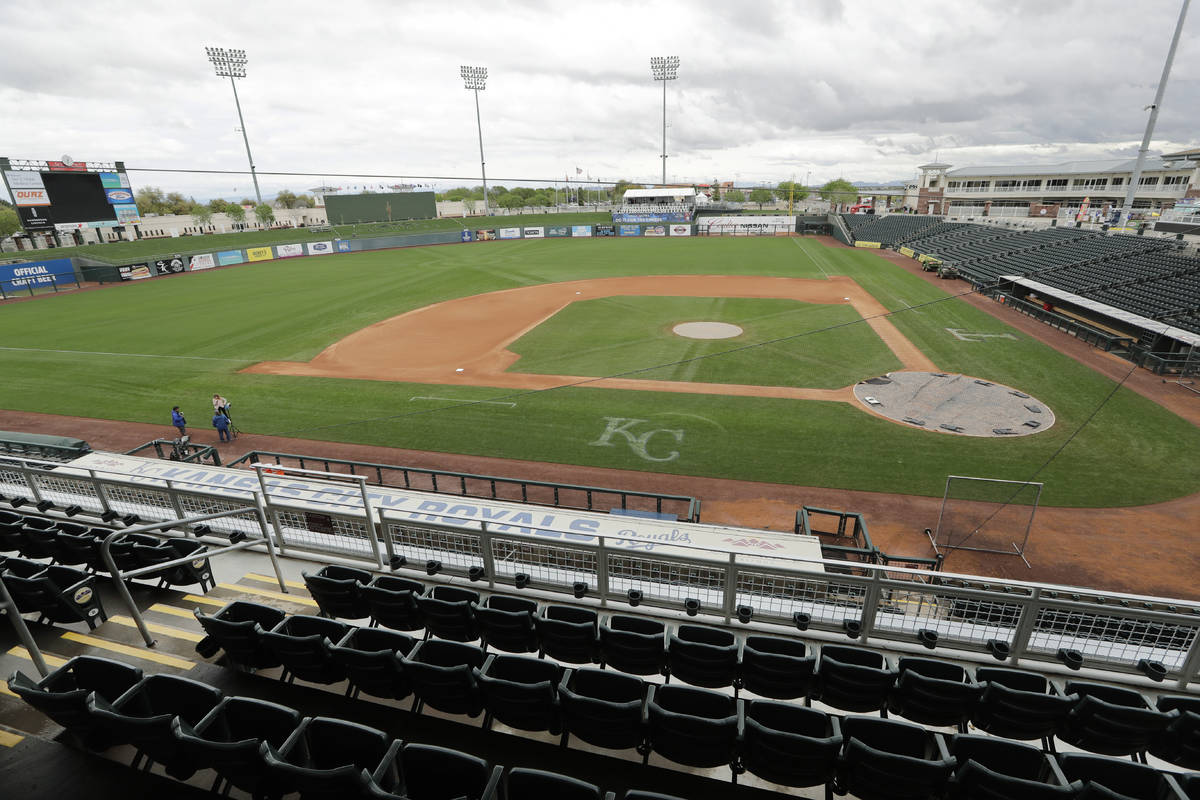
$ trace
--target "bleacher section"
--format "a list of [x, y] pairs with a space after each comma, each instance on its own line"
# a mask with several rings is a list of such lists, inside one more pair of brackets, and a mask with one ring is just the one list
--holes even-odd
[[615, 213], [622, 214], [684, 214], [695, 210], [695, 206], [678, 203], [625, 203], [618, 207]]
[[942, 221], [940, 217], [893, 214], [882, 216], [859, 214], [841, 214], [855, 241], [878, 242], [886, 247], [891, 247], [901, 240], [909, 238], [937, 225]]

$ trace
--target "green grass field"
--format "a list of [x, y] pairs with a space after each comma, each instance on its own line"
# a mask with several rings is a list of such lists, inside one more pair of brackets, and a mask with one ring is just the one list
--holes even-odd
[[[572, 304], [509, 346], [522, 357], [508, 371], [607, 377], [637, 370], [636, 379], [822, 388], [838, 388], [903, 366], [868, 325], [849, 325], [862, 318], [849, 306], [810, 304], [778, 299], [658, 297], [610, 297]], [[744, 334], [724, 341], [680, 338], [670, 331], [674, 324], [689, 321], [727, 322], [742, 326]], [[847, 326], [793, 339], [797, 331], [819, 330], [833, 326]], [[762, 344], [748, 355], [741, 347]], [[649, 370], [660, 363], [670, 366]]]
[[[315, 231], [304, 228], [268, 230], [117, 242], [38, 251], [19, 255], [36, 259], [83, 256], [112, 264], [122, 264], [168, 257], [176, 253], [187, 255], [276, 244], [329, 240], [334, 237], [348, 238], [458, 231], [465, 227], [475, 229], [504, 227], [588, 224], [602, 224], [611, 222], [611, 215], [607, 213], [580, 212], [574, 213], [476, 217], [465, 219], [451, 218], [375, 223], [336, 225], [331, 230]], [[153, 229], [153, 218], [148, 218], [144, 227]]]
[[[924, 306], [947, 293], [865, 251], [833, 249], [796, 238], [537, 240], [412, 249], [266, 262], [0, 306], [0, 408], [158, 423], [169, 435], [169, 408], [179, 403], [206, 442], [208, 399], [216, 390], [232, 399], [239, 425], [250, 432], [585, 465], [940, 496], [946, 473], [1024, 480], [1043, 464], [1111, 391], [1114, 383], [955, 298]], [[528, 394], [499, 389], [246, 374], [236, 370], [260, 360], [306, 360], [354, 330], [397, 314], [454, 297], [554, 281], [649, 274], [742, 274], [821, 278], [836, 274], [851, 276], [891, 311], [894, 324], [942, 368], [1017, 386], [1053, 407], [1057, 425], [1038, 435], [1000, 441], [940, 435], [885, 422], [847, 404], [573, 387]], [[1104, 507], [1161, 501], [1200, 490], [1200, 430], [1129, 390], [1122, 389], [1037, 479], [1047, 482], [1043, 504]], [[623, 363], [602, 352], [605, 341], [640, 362], [673, 355], [651, 335], [630, 343], [609, 335], [633, 314], [618, 308], [619, 319], [606, 322], [601, 303], [590, 330], [599, 347], [574, 361], [549, 337], [530, 350], [528, 363], [575, 374]], [[760, 382], [772, 382], [780, 352], [758, 348], [704, 362], [703, 370], [733, 369]], [[797, 334], [828, 324], [842, 309], [814, 306], [779, 318], [780, 329]], [[822, 358], [855, 376], [874, 365], [869, 351], [848, 359], [839, 339]], [[1010, 333], [1017, 338], [962, 342], [948, 333], [946, 328]], [[760, 305], [741, 317], [751, 329], [774, 316]], [[643, 332], [668, 323], [661, 315], [643, 315]], [[613, 419], [629, 433], [604, 434]]]

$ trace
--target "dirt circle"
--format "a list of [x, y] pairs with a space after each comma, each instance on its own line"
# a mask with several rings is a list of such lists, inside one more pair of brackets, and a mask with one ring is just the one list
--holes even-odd
[[899, 371], [858, 383], [854, 388], [855, 398], [871, 412], [902, 424], [935, 432], [978, 437], [1013, 437], [1029, 435], [1049, 429], [1055, 423], [1055, 415], [1044, 403], [1014, 388], [965, 375], [916, 371]]
[[732, 338], [740, 335], [745, 331], [739, 326], [728, 323], [700, 321], [676, 324], [672, 329], [673, 334], [686, 338], [711, 340]]

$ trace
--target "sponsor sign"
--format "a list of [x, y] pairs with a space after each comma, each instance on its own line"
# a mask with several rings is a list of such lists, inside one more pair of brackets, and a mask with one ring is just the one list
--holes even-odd
[[668, 222], [689, 222], [691, 217], [690, 212], [672, 212], [668, 213], [617, 213], [613, 215], [613, 221], [617, 223], [645, 223]]
[[69, 165], [61, 161], [47, 161], [48, 168], [52, 171], [66, 171], [83, 172], [87, 171], [87, 162], [71, 162]]
[[73, 223], [59, 223], [54, 225], [55, 230], [59, 232], [70, 232], [87, 228], [88, 224], [85, 222], [75, 222]]
[[937, 260], [935, 257], [929, 254], [922, 254], [918, 256], [918, 261], [923, 264], [928, 262]]
[[544, 227], [527, 227], [523, 229], [523, 238], [544, 238], [545, 234]]
[[571, 237], [592, 237], [592, 228], [588, 225], [575, 225], [571, 227]]
[[595, 236], [600, 237], [609, 237], [616, 236], [616, 226], [612, 225], [594, 225]]
[[636, 224], [624, 224], [619, 226], [619, 235], [623, 237], [629, 236], [633, 236], [635, 237], [640, 235], [640, 226]]
[[691, 225], [683, 225], [677, 224], [675, 225], [671, 225], [669, 230], [670, 236], [691, 236]]
[[497, 231], [500, 239], [517, 239], [521, 238], [521, 228], [513, 228], [501, 228]]
[[912, 248], [906, 247], [902, 247], [898, 249], [901, 254], [911, 258], [915, 256], [915, 252]]
[[309, 255], [319, 255], [330, 254], [334, 252], [333, 243], [330, 241], [323, 241], [319, 242], [311, 242], [307, 244], [307, 251]]
[[546, 237], [569, 237], [571, 234], [571, 230], [569, 226], [550, 226], [546, 228]]
[[246, 251], [247, 261], [252, 262], [271, 260], [275, 257], [270, 246], [266, 247], [248, 248]]
[[51, 229], [53, 225], [49, 210], [43, 207], [18, 207], [17, 210], [21, 223], [23, 229], [27, 231], [42, 231]]
[[304, 255], [304, 248], [303, 244], [284, 244], [275, 247], [277, 258], [289, 258]]
[[114, 205], [113, 208], [115, 212], [117, 223], [122, 225], [140, 223], [141, 219], [140, 213], [136, 205], [132, 204], [126, 205]]
[[98, 221], [89, 221], [86, 225], [90, 228], [99, 228], [118, 227], [121, 223], [116, 220], [102, 220]]
[[149, 268], [145, 265], [133, 265], [131, 266], [122, 266], [118, 267], [121, 280], [140, 280], [149, 278], [153, 276]]
[[85, 586], [76, 590], [73, 595], [73, 601], [78, 605], [86, 605], [91, 601], [94, 595], [94, 591], [91, 587]]
[[112, 172], [99, 172], [102, 188], [123, 188], [126, 184], [122, 182], [121, 177], [118, 173]]
[[746, 235], [771, 235], [775, 233], [783, 233], [795, 230], [796, 222], [796, 216], [778, 215], [744, 215], [742, 216], [726, 216], [704, 217], [698, 222], [699, 226], [708, 232], [731, 233]]
[[471, 231], [467, 229], [462, 229], [460, 236], [460, 241], [465, 243], [473, 241], [473, 236]]
[[642, 236], [651, 237], [663, 237], [667, 236], [667, 227], [664, 225], [649, 225], [644, 228]]
[[337, 252], [341, 252], [346, 253], [351, 252], [351, 242], [348, 240], [336, 240], [335, 243]]
[[44, 188], [22, 188], [18, 189], [12, 189], [12, 193], [15, 203], [19, 207], [44, 206], [50, 206], [50, 201], [47, 193]]
[[110, 204], [116, 205], [121, 204], [131, 204], [134, 200], [134, 194], [130, 189], [124, 188], [106, 188], [105, 191], [106, 198]]
[[877, 249], [881, 248], [881, 243], [877, 242], [863, 241], [855, 241], [855, 247], [860, 248]]
[[182, 256], [177, 256], [167, 259], [159, 259], [149, 264], [154, 270], [159, 275], [177, 274], [185, 271], [186, 264]]
[[488, 229], [486, 230], [475, 230], [475, 237], [476, 241], [489, 241], [497, 239], [495, 229]]
[[64, 258], [32, 262], [0, 265], [0, 289], [9, 292], [22, 290], [28, 287], [75, 283], [75, 273], [71, 259]]
[[5, 178], [9, 187], [13, 189], [21, 188], [30, 189], [38, 189], [45, 188], [40, 173], [31, 171], [5, 171]]
[[232, 250], [230, 251], [220, 251], [216, 255], [218, 265], [231, 265], [244, 263], [244, 258], [241, 250]]
[[200, 255], [195, 255], [190, 258], [188, 267], [189, 271], [195, 271], [213, 268], [216, 264], [213, 254], [202, 254]]

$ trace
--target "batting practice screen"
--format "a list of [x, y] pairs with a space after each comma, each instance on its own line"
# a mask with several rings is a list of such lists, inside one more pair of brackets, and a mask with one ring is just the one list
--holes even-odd
[[384, 222], [415, 219], [431, 219], [437, 216], [435, 194], [431, 192], [404, 192], [352, 195], [327, 195], [325, 199], [328, 221], [333, 225], [367, 222]]

